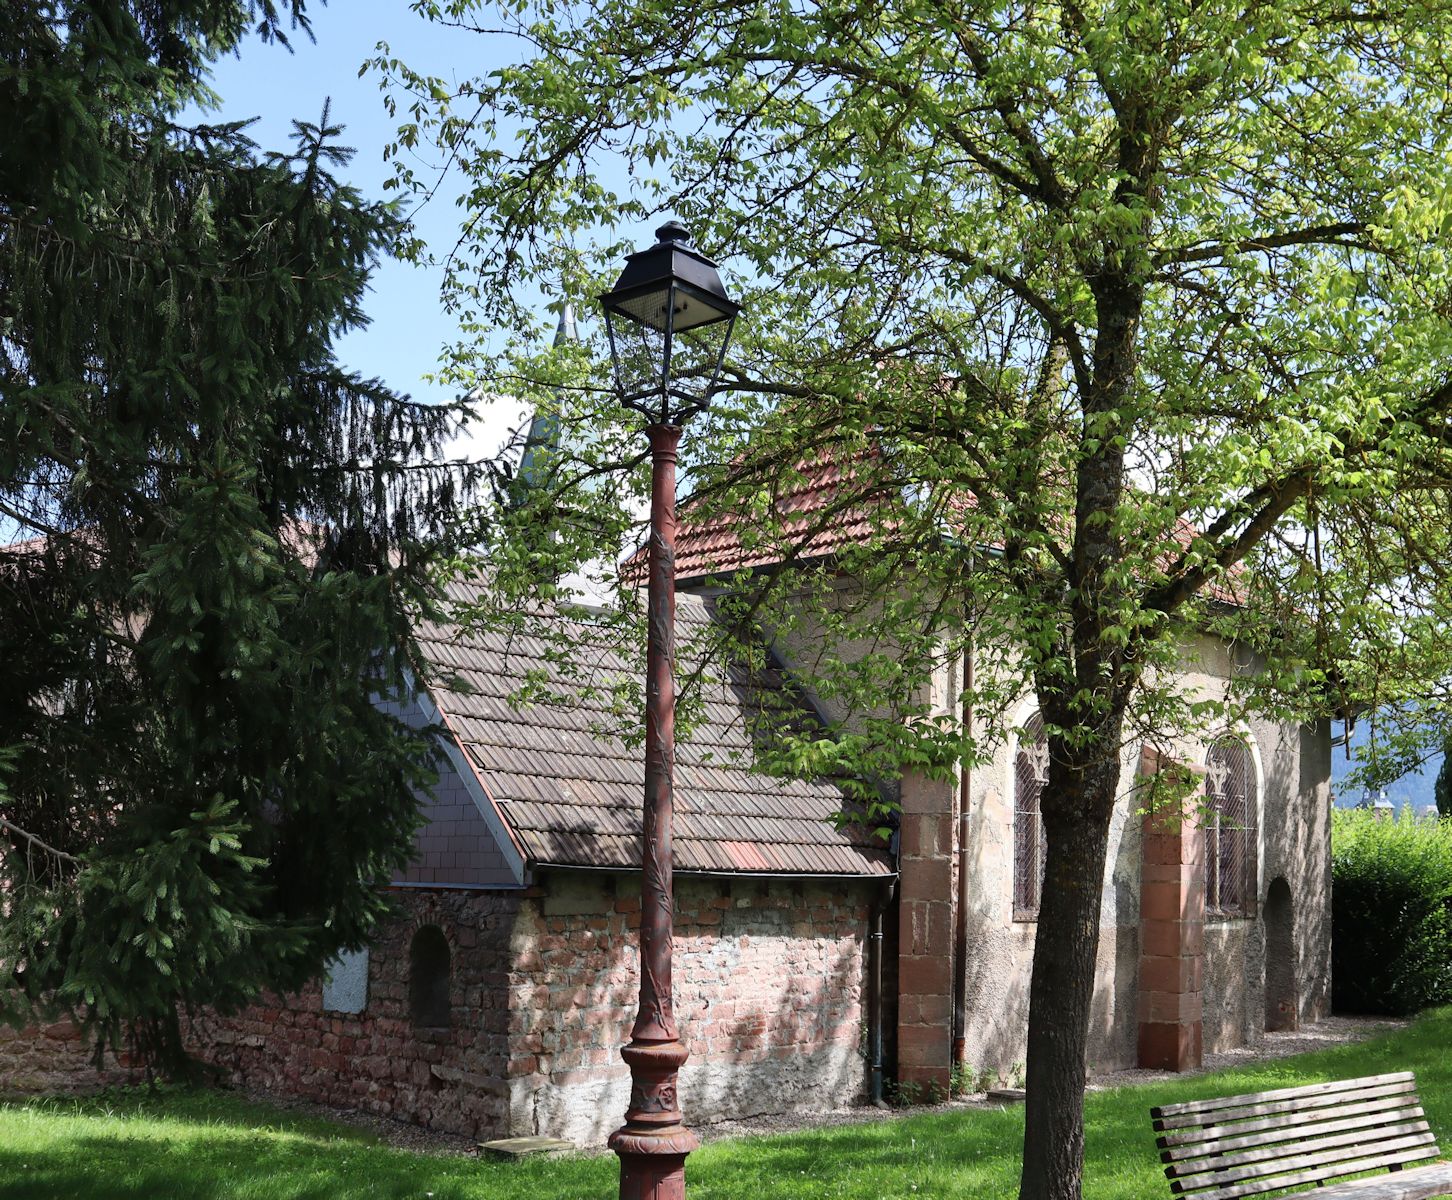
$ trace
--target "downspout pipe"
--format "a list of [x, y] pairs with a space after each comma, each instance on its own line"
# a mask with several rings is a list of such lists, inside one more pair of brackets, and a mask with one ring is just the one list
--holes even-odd
[[[971, 754], [965, 754], [961, 767], [958, 806], [957, 849], [958, 854], [953, 967], [953, 1027], [952, 1062], [961, 1068], [966, 1062], [966, 1012], [967, 916], [969, 893], [969, 852], [972, 781]], [[965, 744], [972, 741], [974, 727], [973, 704], [975, 643], [970, 630], [966, 640], [963, 668], [962, 728]]]
[[884, 950], [884, 916], [891, 903], [895, 882], [889, 882], [878, 889], [871, 906], [868, 936], [868, 1037], [869, 1066], [868, 1097], [870, 1103], [879, 1108], [888, 1108], [884, 1095], [884, 1003], [883, 972]]

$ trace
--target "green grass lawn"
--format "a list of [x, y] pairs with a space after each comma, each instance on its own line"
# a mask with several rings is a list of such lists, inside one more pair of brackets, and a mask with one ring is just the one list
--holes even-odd
[[[0, 1105], [0, 1197], [54, 1200], [214, 1200], [343, 1200], [415, 1197], [448, 1200], [603, 1200], [616, 1194], [617, 1167], [613, 1156], [579, 1157], [517, 1164], [418, 1155], [382, 1146], [369, 1136], [335, 1124], [292, 1116], [222, 1094], [135, 1090], [84, 1101], [37, 1101]], [[920, 1200], [925, 1197], [1010, 1198], [1015, 1194], [1022, 1123], [1021, 1110], [954, 1110], [809, 1133], [717, 1142], [694, 1153], [687, 1167], [692, 1200], [802, 1200], [819, 1197], [849, 1200]], [[1094, 1093], [1087, 1100], [1086, 1196], [1091, 1200], [1169, 1200], [1147, 1119], [1149, 1105], [1231, 1092], [1254, 1091], [1403, 1069], [1415, 1069], [1429, 1120], [1445, 1148], [1452, 1152], [1452, 1012], [1451, 1008], [1427, 1014], [1411, 1028], [1370, 1042], [1187, 1080]]]

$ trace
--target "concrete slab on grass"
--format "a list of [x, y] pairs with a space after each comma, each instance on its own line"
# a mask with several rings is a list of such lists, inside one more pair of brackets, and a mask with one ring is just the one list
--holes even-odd
[[479, 1148], [482, 1153], [505, 1159], [520, 1159], [535, 1155], [555, 1155], [574, 1150], [574, 1144], [567, 1140], [538, 1136], [530, 1136], [501, 1139], [479, 1143]]

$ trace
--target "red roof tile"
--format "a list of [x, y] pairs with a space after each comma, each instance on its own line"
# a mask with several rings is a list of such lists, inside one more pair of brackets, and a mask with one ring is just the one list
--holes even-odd
[[[772, 511], [780, 532], [770, 539], [751, 526], [743, 514], [729, 511], [694, 521], [688, 507], [682, 510], [676, 541], [676, 579], [687, 585], [714, 577], [724, 579], [738, 571], [782, 564], [790, 553], [797, 562], [828, 558], [845, 547], [865, 543], [870, 537], [892, 532], [901, 524], [902, 497], [885, 488], [861, 497], [853, 496], [843, 485], [855, 476], [863, 455], [850, 455], [845, 468], [828, 455], [797, 463], [793, 480], [771, 498]], [[1201, 593], [1207, 598], [1227, 604], [1245, 604], [1244, 567], [1237, 563], [1222, 579], [1210, 582]], [[1193, 523], [1181, 517], [1171, 537], [1180, 547], [1188, 547], [1197, 530]], [[948, 511], [962, 513], [976, 504], [972, 494], [965, 494], [957, 504], [949, 503]], [[631, 557], [626, 570], [643, 571], [644, 550]], [[1170, 567], [1175, 553], [1167, 548], [1161, 566]]]
[[683, 581], [730, 574], [734, 571], [781, 563], [789, 546], [798, 560], [814, 560], [830, 556], [844, 547], [864, 542], [875, 530], [891, 529], [898, 519], [892, 511], [901, 504], [900, 498], [885, 492], [865, 497], [849, 497], [842, 491], [843, 478], [852, 479], [859, 456], [852, 456], [845, 467], [834, 458], [822, 457], [796, 464], [795, 476], [771, 497], [772, 511], [781, 528], [778, 538], [757, 540], [741, 514], [729, 512], [693, 522], [689, 510], [683, 511], [676, 546], [677, 579]]

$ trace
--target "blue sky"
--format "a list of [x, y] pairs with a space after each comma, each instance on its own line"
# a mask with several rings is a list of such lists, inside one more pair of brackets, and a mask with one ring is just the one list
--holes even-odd
[[[343, 142], [358, 152], [341, 174], [370, 198], [388, 198], [382, 183], [392, 174], [382, 149], [393, 138], [397, 122], [386, 113], [376, 73], [359, 77], [359, 68], [382, 40], [408, 65], [448, 79], [472, 77], [493, 67], [487, 56], [507, 52], [507, 44], [431, 24], [411, 12], [405, 0], [336, 0], [325, 6], [313, 0], [308, 6], [316, 41], [295, 34], [291, 50], [248, 39], [237, 56], [219, 60], [210, 83], [222, 99], [221, 109], [200, 119], [215, 121], [259, 118], [248, 134], [264, 149], [289, 148], [293, 119], [318, 121], [325, 101], [331, 99], [331, 122], [345, 126]], [[450, 400], [453, 393], [423, 378], [435, 368], [441, 346], [456, 333], [439, 303], [439, 273], [386, 259], [374, 273], [367, 309], [373, 324], [342, 338], [337, 347], [340, 363], [420, 399]], [[420, 233], [432, 247], [449, 247], [457, 237], [461, 217], [450, 196], [442, 196], [413, 216]], [[485, 414], [483, 426], [470, 441], [480, 452], [491, 452], [518, 413], [509, 407]]]
[[[375, 75], [358, 78], [358, 69], [380, 40], [387, 40], [404, 60], [444, 68], [452, 55], [460, 57], [459, 35], [419, 20], [401, 0], [337, 0], [329, 6], [309, 5], [317, 42], [295, 34], [292, 50], [248, 40], [239, 55], [218, 61], [211, 82], [224, 104], [209, 120], [259, 119], [248, 133], [266, 150], [288, 147], [293, 118], [317, 121], [329, 96], [332, 101], [332, 120], [346, 126], [344, 141], [359, 152], [344, 174], [369, 197], [384, 198], [383, 182], [390, 173], [381, 151], [395, 129], [384, 109]], [[446, 330], [438, 299], [438, 278], [432, 273], [392, 261], [383, 263], [375, 274], [368, 308], [374, 324], [364, 332], [350, 334], [340, 346], [340, 358], [350, 366], [421, 397], [446, 395], [422, 383], [420, 377], [433, 367]], [[448, 235], [458, 219], [451, 205], [420, 214], [430, 238]]]
[[[1386, 798], [1397, 808], [1407, 805], [1419, 808], [1435, 803], [1434, 792], [1436, 779], [1444, 757], [1439, 753], [1432, 755], [1420, 770], [1411, 772], [1386, 787]], [[1346, 776], [1356, 764], [1350, 755], [1367, 744], [1371, 735], [1372, 726], [1369, 720], [1358, 721], [1352, 734], [1351, 747], [1339, 746], [1333, 750], [1333, 784], [1337, 805], [1343, 807], [1355, 807], [1367, 798], [1363, 789], [1352, 788], [1346, 781]], [[1333, 737], [1340, 738], [1344, 731], [1341, 722], [1336, 720], [1332, 727]]]
[[[382, 187], [393, 171], [383, 158], [383, 147], [395, 138], [397, 122], [384, 108], [379, 75], [371, 70], [360, 78], [359, 69], [386, 41], [390, 54], [419, 71], [452, 82], [477, 77], [513, 60], [519, 43], [502, 35], [486, 35], [430, 23], [411, 11], [407, 0], [307, 0], [315, 41], [296, 33], [291, 50], [248, 38], [238, 54], [216, 62], [210, 83], [222, 100], [217, 112], [186, 117], [217, 122], [258, 118], [248, 133], [264, 150], [289, 149], [294, 118], [318, 122], [326, 100], [331, 100], [330, 121], [344, 126], [343, 143], [357, 150], [351, 165], [338, 172], [368, 197], [382, 199], [396, 195]], [[456, 338], [457, 329], [444, 312], [439, 296], [440, 272], [386, 260], [375, 271], [366, 308], [373, 324], [340, 340], [337, 349], [340, 363], [421, 400], [451, 400], [454, 393], [423, 378], [436, 368], [441, 347]], [[464, 182], [456, 177], [428, 206], [410, 213], [420, 237], [437, 253], [446, 253], [457, 241], [464, 212], [453, 201]], [[491, 455], [525, 415], [507, 399], [482, 410], [480, 424], [457, 450]], [[623, 233], [640, 245], [649, 245], [656, 220]], [[426, 167], [434, 161], [431, 150], [420, 148], [414, 165]], [[595, 164], [606, 178], [619, 174], [613, 162]], [[582, 326], [595, 320], [591, 311], [577, 313]], [[538, 305], [542, 320], [553, 326], [541, 297]]]

